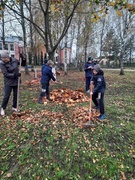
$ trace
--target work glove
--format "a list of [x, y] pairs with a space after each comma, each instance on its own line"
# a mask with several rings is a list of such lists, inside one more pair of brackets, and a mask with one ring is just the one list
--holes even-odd
[[17, 73], [13, 75], [15, 76], [13, 77], [21, 77], [21, 73]]
[[20, 77], [21, 77], [21, 73], [18, 73], [17, 76]]

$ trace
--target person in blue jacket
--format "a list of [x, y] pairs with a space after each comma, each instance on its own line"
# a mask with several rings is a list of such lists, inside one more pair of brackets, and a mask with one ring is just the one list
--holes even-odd
[[106, 118], [104, 110], [104, 95], [106, 88], [106, 82], [104, 77], [104, 73], [103, 70], [100, 69], [100, 65], [98, 64], [96, 64], [93, 69], [93, 74], [94, 74], [91, 80], [91, 84], [94, 84], [94, 87], [92, 97], [93, 102], [95, 105], [95, 107], [93, 108], [100, 109], [100, 117], [99, 115], [98, 120], [102, 120]]
[[19, 69], [18, 64], [19, 66], [19, 61], [17, 59], [9, 57], [9, 52], [6, 50], [2, 50], [0, 63], [0, 67], [4, 78], [4, 96], [2, 102], [1, 108], [1, 112], [0, 112], [3, 117], [5, 114], [5, 110], [9, 101], [10, 96], [12, 91], [13, 91], [13, 96], [12, 111], [16, 111], [17, 113], [17, 107], [18, 85], [18, 77], [22, 76], [21, 75], [21, 73], [19, 73]]
[[43, 101], [42, 100], [45, 95], [46, 97], [49, 101], [51, 101], [50, 96], [49, 87], [49, 83], [51, 79], [54, 81], [56, 81], [56, 79], [53, 74], [52, 72], [52, 68], [54, 65], [53, 61], [52, 60], [48, 60], [47, 63], [42, 66], [41, 73], [42, 73], [40, 82], [41, 82], [42, 89], [40, 95], [38, 102], [38, 103], [43, 104]]
[[94, 65], [92, 61], [94, 59], [92, 57], [88, 57], [88, 61], [86, 62], [84, 66], [85, 76], [85, 80], [86, 92], [89, 93], [90, 91], [90, 82], [93, 75], [93, 69]]

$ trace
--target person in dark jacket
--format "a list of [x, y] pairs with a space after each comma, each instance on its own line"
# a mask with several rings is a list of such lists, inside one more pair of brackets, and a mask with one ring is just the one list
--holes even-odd
[[52, 78], [53, 81], [57, 81], [56, 80], [52, 72], [52, 68], [54, 65], [53, 61], [49, 60], [48, 59], [47, 63], [42, 66], [41, 73], [42, 73], [41, 78], [41, 82], [40, 80], [42, 88], [38, 102], [38, 103], [43, 104], [43, 101], [42, 100], [45, 95], [46, 97], [49, 101], [51, 101], [50, 96], [49, 87], [49, 83]]
[[84, 66], [85, 76], [85, 80], [86, 92], [89, 93], [90, 89], [90, 82], [93, 75], [93, 69], [94, 65], [92, 61], [94, 59], [92, 57], [88, 57], [88, 61], [86, 62]]
[[[106, 82], [104, 76], [104, 72], [100, 69], [100, 65], [98, 64], [94, 66], [93, 71], [93, 75], [94, 73], [92, 80], [91, 78], [91, 83], [95, 85], [94, 86], [92, 97], [93, 102], [95, 105], [95, 107], [93, 108], [100, 109], [100, 117], [99, 115], [98, 120], [101, 120], [105, 118], [104, 109], [104, 95], [106, 88]], [[97, 99], [98, 97], [98, 101]]]
[[48, 61], [49, 60], [45, 59], [44, 60], [43, 64], [45, 65]]
[[7, 106], [12, 90], [13, 92], [13, 98], [12, 111], [17, 111], [17, 99], [18, 83], [18, 77], [22, 75], [19, 72], [18, 64], [19, 64], [18, 60], [14, 58], [9, 57], [9, 52], [7, 50], [3, 50], [1, 54], [0, 67], [3, 74], [4, 80], [4, 96], [1, 107], [1, 115], [4, 116], [5, 114], [5, 110]]

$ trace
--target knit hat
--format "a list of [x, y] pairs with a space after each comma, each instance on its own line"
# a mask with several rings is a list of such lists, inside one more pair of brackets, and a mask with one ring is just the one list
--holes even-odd
[[88, 61], [92, 61], [94, 59], [92, 57], [88, 57]]
[[101, 65], [97, 64], [94, 66], [94, 71], [95, 69], [98, 73], [100, 70], [100, 66]]
[[49, 66], [54, 66], [54, 62], [52, 60], [48, 60], [46, 64]]
[[9, 58], [9, 52], [7, 50], [3, 50], [1, 53], [1, 58]]

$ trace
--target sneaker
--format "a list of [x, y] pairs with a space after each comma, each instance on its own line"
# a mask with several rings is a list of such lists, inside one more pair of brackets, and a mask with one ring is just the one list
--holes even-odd
[[90, 90], [88, 90], [85, 92], [89, 94], [90, 92]]
[[5, 115], [5, 111], [2, 107], [1, 109], [1, 115], [4, 116]]
[[12, 111], [17, 112], [18, 111], [17, 108], [12, 107]]
[[38, 101], [39, 104], [43, 104], [43, 102], [41, 99], [39, 100]]
[[98, 118], [98, 120], [102, 120], [106, 118], [105, 114], [101, 114]]

